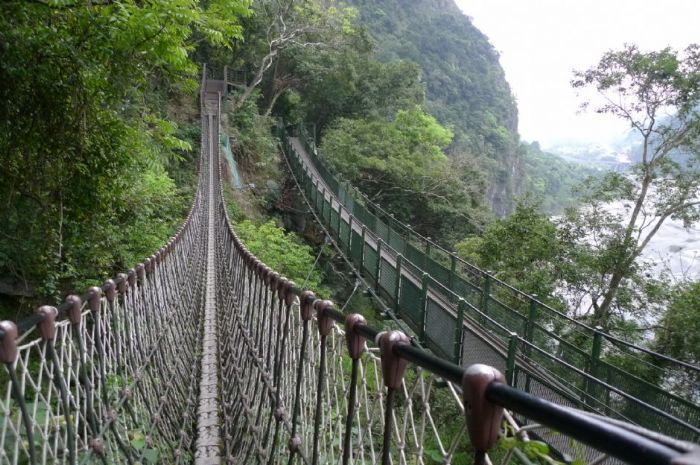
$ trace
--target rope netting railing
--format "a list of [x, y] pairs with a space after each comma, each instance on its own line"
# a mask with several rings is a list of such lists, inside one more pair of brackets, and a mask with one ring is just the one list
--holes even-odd
[[[506, 385], [503, 375], [493, 368], [477, 364], [465, 369], [414, 346], [404, 332], [375, 330], [358, 314], [344, 315], [328, 300], [317, 299], [312, 291], [302, 290], [257, 259], [237, 237], [221, 199], [220, 212], [226, 219], [226, 228], [218, 229], [219, 258], [217, 277], [220, 283], [218, 289], [221, 365], [224, 450], [222, 454], [227, 463], [292, 464], [360, 463], [367, 464], [508, 463], [529, 464], [580, 459], [579, 463], [614, 463], [613, 456], [634, 463], [644, 454], [644, 463], [669, 463], [693, 450], [693, 445], [655, 435], [645, 430], [633, 431], [630, 425], [617, 425], [604, 418], [590, 416], [580, 411], [558, 406]], [[567, 456], [537, 440], [544, 433], [561, 436], [579, 451], [578, 457]], [[506, 405], [520, 417], [530, 419], [526, 426], [501, 406]]]
[[[426, 250], [419, 250], [414, 239], [403, 234], [371, 212], [347, 183], [339, 182], [325, 165], [303, 132], [299, 138], [289, 137], [283, 130], [281, 136], [292, 173], [324, 226], [356, 268], [361, 271], [394, 313], [410, 326], [422, 343], [438, 354], [464, 365], [484, 360], [507, 373], [509, 383], [553, 400], [566, 399], [568, 404], [638, 424], [663, 433], [693, 441], [700, 439], [700, 407], [695, 402], [668, 389], [669, 380], [694, 389], [700, 376], [699, 368], [627, 343], [578, 322], [459, 260], [452, 254], [444, 261], [435, 256], [428, 241]], [[647, 367], [658, 379], [658, 386], [629, 372], [629, 366]], [[538, 377], [543, 380], [533, 384], [532, 377]]]
[[[401, 331], [377, 331], [358, 314], [347, 315], [271, 270], [244, 247], [227, 216], [220, 179], [219, 134], [222, 81], [208, 82], [204, 71], [202, 87], [202, 149], [198, 188], [190, 214], [173, 239], [141, 264], [79, 297], [70, 295], [59, 307], [42, 306], [27, 321], [0, 323], [0, 361], [4, 363], [0, 431], [0, 464], [68, 463], [73, 464], [288, 463], [327, 464], [541, 463], [578, 458], [598, 464], [613, 457], [633, 463], [641, 457], [648, 464], [694, 463], [694, 445], [545, 401], [508, 385], [497, 369], [483, 365], [462, 367], [419, 348]], [[577, 446], [559, 450], [538, 440], [558, 436]]]
[[[494, 312], [497, 318], [506, 320], [517, 312], [521, 314], [513, 318], [521, 324], [523, 317], [545, 321], [560, 332], [578, 340], [590, 360], [599, 357], [592, 350], [596, 343], [601, 343], [601, 354], [609, 353], [619, 360], [643, 365], [650, 371], [649, 376], [660, 379], [671, 377], [700, 383], [700, 367], [653, 351], [600, 331], [548, 305], [535, 296], [529, 295], [497, 278], [494, 273], [480, 269], [398, 220], [332, 170], [317, 149], [304, 124], [298, 126], [299, 139], [322, 181], [337, 196], [344, 207], [368, 228], [371, 232], [433, 276], [440, 279], [456, 292], [466, 296], [472, 291], [486, 312], [490, 306], [495, 306]], [[523, 324], [511, 326], [513, 331], [521, 332]], [[645, 334], [647, 340], [654, 334]]]
[[190, 214], [175, 236], [155, 254], [136, 267], [99, 287], [92, 287], [83, 297], [69, 296], [60, 307], [42, 306], [32, 317], [17, 324], [7, 321], [0, 323], [0, 358], [4, 365], [2, 403], [0, 407], [0, 464], [73, 463], [189, 463], [195, 434], [198, 371], [195, 367], [202, 293], [204, 206], [208, 201], [202, 190], [206, 184], [200, 183]]
[[[576, 460], [599, 463], [615, 463], [614, 457], [634, 463], [644, 451], [647, 463], [667, 463], [690, 452], [695, 445], [663, 437], [624, 423], [616, 425], [611, 420], [553, 404], [508, 386], [498, 370], [478, 363], [466, 369], [424, 351], [401, 331], [376, 331], [358, 314], [344, 315], [330, 301], [319, 299], [310, 290], [303, 290], [258, 260], [237, 237], [221, 193], [218, 202], [225, 227], [217, 228], [219, 250], [217, 264], [221, 380], [223, 459], [228, 463], [307, 463], [419, 464], [456, 463], [533, 463]], [[535, 439], [560, 436], [568, 442], [566, 449], [559, 450]], [[315, 216], [324, 224], [335, 224], [332, 204]], [[341, 247], [342, 239], [335, 234], [330, 237], [336, 247]], [[512, 408], [512, 414], [499, 406]]]

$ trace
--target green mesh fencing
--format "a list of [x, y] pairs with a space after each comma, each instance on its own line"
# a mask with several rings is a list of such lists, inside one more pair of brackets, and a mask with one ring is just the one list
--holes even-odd
[[392, 249], [393, 249], [398, 253], [405, 255], [406, 244], [406, 240], [402, 237], [396, 232], [390, 229], [389, 232], [389, 236], [388, 243]]
[[455, 294], [459, 295], [472, 305], [478, 306], [481, 298], [482, 293], [478, 286], [476, 286], [462, 277], [456, 275], [453, 279], [453, 286], [452, 288]]
[[425, 254], [421, 251], [416, 248], [413, 244], [407, 243], [405, 250], [405, 254], [408, 260], [417, 265], [422, 267], [425, 258]]
[[400, 316], [410, 324], [414, 328], [422, 327], [423, 321], [422, 290], [414, 283], [407, 279], [402, 279], [401, 283], [400, 300]]
[[377, 264], [378, 256], [377, 251], [368, 244], [364, 244], [364, 256], [363, 271], [372, 278], [373, 281], [376, 281], [377, 277]]
[[330, 230], [333, 235], [333, 236], [337, 238], [339, 230], [338, 226], [339, 214], [336, 210], [332, 209], [331, 211], [330, 209]]
[[395, 267], [384, 258], [380, 258], [380, 268], [379, 289], [383, 296], [388, 299], [390, 303], [394, 303], [396, 300], [396, 281], [397, 275]]
[[389, 237], [388, 233], [389, 229], [387, 225], [382, 221], [380, 219], [376, 219], [374, 231], [377, 236], [383, 240], [383, 241], [388, 242]]
[[350, 227], [346, 220], [341, 219], [338, 237], [339, 242], [343, 250], [347, 250], [349, 244], [350, 236], [349, 238]]
[[457, 317], [450, 312], [447, 307], [428, 297], [426, 300], [426, 320], [425, 325], [426, 343], [430, 349], [444, 357], [451, 359], [454, 353], [455, 334], [457, 327]]
[[354, 231], [352, 231], [352, 235], [350, 251], [350, 258], [354, 265], [360, 268], [362, 261], [364, 244], [361, 235]]
[[451, 271], [433, 259], [426, 257], [424, 264], [424, 270], [434, 279], [442, 284], [447, 287], [450, 280]]
[[[348, 183], [340, 183], [309, 141], [302, 137], [302, 143], [321, 178], [358, 223], [364, 225], [373, 245], [363, 243], [363, 238], [343, 220], [338, 224], [338, 215], [319, 194], [319, 185], [313, 182], [299, 160], [293, 161], [294, 171], [302, 174], [303, 184], [314, 207], [341, 245], [349, 249], [350, 258], [377, 286], [382, 296], [391, 301], [396, 298], [396, 269], [385, 259], [380, 259], [373, 244], [380, 238], [384, 241], [383, 250], [403, 254], [398, 313], [419, 335], [424, 336], [430, 348], [448, 357], [454, 356], [455, 330], [448, 336], [436, 336], [455, 326], [459, 296], [465, 300], [461, 363], [488, 363], [504, 371], [509, 339], [514, 332], [522, 342], [511, 355], [516, 365], [514, 381], [528, 391], [564, 405], [581, 406], [617, 418], [633, 420], [643, 426], [691, 440], [700, 440], [700, 406], [676, 395], [676, 386], [700, 386], [700, 369], [665, 358], [655, 358], [649, 351], [599, 335], [593, 329], [538, 301], [479, 269], [451, 255], [405, 227], [363, 198]], [[432, 297], [424, 300], [421, 279], [424, 272], [443, 287], [438, 291], [446, 301], [441, 302]], [[635, 375], [626, 367], [642, 367], [654, 384]], [[594, 356], [594, 341], [598, 341], [598, 356]]]

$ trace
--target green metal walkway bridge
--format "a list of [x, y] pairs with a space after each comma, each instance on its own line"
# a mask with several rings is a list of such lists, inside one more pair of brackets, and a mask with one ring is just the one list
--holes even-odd
[[[447, 253], [390, 219], [332, 175], [301, 131], [281, 134], [287, 166], [317, 219], [358, 276], [415, 337], [398, 330], [378, 331], [359, 314], [346, 314], [272, 270], [253, 255], [237, 237], [222, 195], [219, 129], [226, 81], [208, 79], [204, 66], [201, 90], [202, 137], [198, 187], [190, 213], [176, 235], [144, 262], [80, 296], [70, 295], [59, 307], [42, 306], [26, 321], [0, 321], [0, 362], [4, 364], [0, 424], [0, 464], [70, 463], [325, 464], [549, 463], [553, 462], [676, 464], [700, 463], [698, 405], [631, 375], [611, 361], [610, 353], [655, 366], [664, 375], [696, 379], [698, 368], [660, 356], [577, 323]], [[573, 332], [591, 344], [569, 342]]]

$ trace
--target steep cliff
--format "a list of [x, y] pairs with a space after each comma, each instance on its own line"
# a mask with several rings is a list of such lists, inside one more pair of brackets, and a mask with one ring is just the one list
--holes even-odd
[[359, 10], [361, 20], [377, 41], [381, 59], [408, 59], [421, 65], [426, 86], [426, 107], [441, 123], [451, 125], [455, 133], [455, 139], [449, 150], [451, 156], [473, 159], [477, 168], [487, 178], [486, 200], [496, 214], [503, 216], [511, 209], [513, 196], [519, 193], [522, 176], [518, 148], [517, 123], [517, 109], [515, 101], [498, 60], [498, 54], [483, 33], [476, 28], [468, 17], [463, 14], [452, 0], [350, 0]]

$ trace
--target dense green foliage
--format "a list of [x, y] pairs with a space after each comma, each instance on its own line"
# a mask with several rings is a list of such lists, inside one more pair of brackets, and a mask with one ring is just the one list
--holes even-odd
[[[197, 66], [188, 56], [195, 41], [207, 41], [216, 46], [224, 46], [241, 33], [238, 17], [247, 13], [247, 2], [238, 0], [133, 2], [128, 0], [107, 2], [3, 2], [0, 7], [0, 152], [4, 163], [0, 164], [0, 271], [3, 293], [41, 299], [85, 286], [87, 278], [99, 278], [130, 266], [159, 247], [185, 212], [189, 201], [172, 179], [191, 185], [192, 175], [182, 175], [183, 168], [191, 172], [192, 142], [198, 141], [197, 131], [187, 129], [187, 116], [196, 85]], [[180, 113], [181, 130], [170, 115]]]
[[426, 87], [426, 109], [442, 123], [452, 125], [456, 137], [448, 152], [455, 157], [466, 157], [478, 162], [478, 168], [487, 179], [486, 198], [496, 214], [503, 215], [512, 208], [513, 199], [520, 191], [519, 179], [521, 175], [517, 143], [517, 110], [515, 102], [498, 61], [498, 54], [488, 40], [457, 7], [452, 0], [435, 1], [427, 0], [352, 0], [359, 10], [361, 23], [366, 24], [378, 43], [381, 59], [387, 61], [399, 58], [412, 61], [420, 65]]
[[418, 106], [410, 110], [399, 111], [393, 121], [382, 119], [341, 119], [325, 135], [320, 149], [333, 168], [352, 184], [358, 187], [373, 201], [394, 214], [399, 220], [412, 225], [417, 231], [435, 238], [451, 241], [473, 230], [473, 224], [482, 224], [474, 218], [485, 213], [479, 209], [480, 199], [464, 188], [466, 184], [458, 176], [459, 171], [441, 150], [451, 142], [452, 134], [450, 130], [439, 125], [434, 118], [426, 114]]
[[666, 313], [660, 321], [660, 327], [656, 335], [655, 348], [661, 352], [696, 365], [700, 362], [700, 281], [683, 283], [673, 297]]
[[257, 225], [247, 219], [234, 225], [236, 232], [247, 248], [268, 266], [294, 282], [300, 287], [305, 283], [305, 288], [313, 289], [317, 294], [321, 289], [321, 275], [318, 268], [314, 268], [315, 255], [312, 248], [304, 243], [300, 238], [293, 233], [285, 233], [283, 228], [277, 227], [274, 220], [270, 220], [264, 223]]
[[482, 236], [471, 236], [455, 245], [455, 250], [459, 256], [487, 270], [493, 270], [495, 276], [529, 294], [535, 294], [545, 301], [552, 303], [551, 297], [558, 283], [559, 272], [557, 262], [562, 252], [562, 244], [557, 235], [556, 225], [542, 213], [536, 203], [522, 201], [517, 204], [513, 213], [506, 218], [492, 222]]
[[377, 61], [365, 37], [362, 35], [354, 39], [355, 46], [331, 53], [302, 51], [295, 68], [302, 83], [299, 88], [302, 111], [300, 116], [305, 121], [315, 123], [318, 133], [323, 133], [326, 128], [339, 117], [348, 117], [391, 118], [400, 110], [406, 110], [423, 102], [424, 91], [419, 68], [414, 63], [406, 61], [395, 61], [384, 63]]

